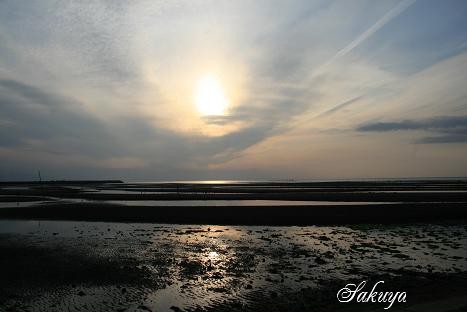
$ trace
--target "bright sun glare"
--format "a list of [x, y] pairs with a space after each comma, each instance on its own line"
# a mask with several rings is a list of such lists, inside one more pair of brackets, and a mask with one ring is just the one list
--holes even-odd
[[195, 104], [198, 110], [201, 115], [224, 115], [229, 104], [229, 103], [219, 82], [215, 77], [211, 76], [205, 76], [199, 80], [196, 90], [195, 99]]

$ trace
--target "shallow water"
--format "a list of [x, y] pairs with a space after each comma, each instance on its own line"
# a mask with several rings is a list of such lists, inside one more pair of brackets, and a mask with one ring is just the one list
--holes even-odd
[[116, 204], [130, 206], [306, 206], [329, 205], [357, 205], [380, 204], [385, 204], [382, 202], [348, 202], [326, 201], [299, 201], [277, 200], [136, 200], [132, 201], [128, 200], [114, 200], [110, 201], [99, 201], [105, 203]]
[[50, 201], [31, 201], [27, 202], [0, 202], [0, 209], [5, 208], [20, 208], [29, 207], [47, 204], [49, 203], [53, 203]]
[[142, 190], [120, 189], [96, 189], [98, 190], [93, 190], [92, 193], [105, 194], [171, 194], [174, 192], [169, 192], [153, 190], [149, 189], [141, 191]]

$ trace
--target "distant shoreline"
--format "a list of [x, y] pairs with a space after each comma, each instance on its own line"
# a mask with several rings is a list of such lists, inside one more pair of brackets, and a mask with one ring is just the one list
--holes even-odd
[[433, 181], [452, 182], [467, 182], [467, 176], [450, 176], [441, 177], [409, 177], [387, 178], [363, 178], [309, 179], [276, 179], [246, 180], [238, 179], [231, 180], [227, 179], [213, 180], [156, 180], [128, 181], [120, 179], [72, 179], [68, 180], [64, 179], [58, 180], [44, 180], [40, 181], [36, 180], [0, 180], [0, 185], [27, 184], [90, 184], [113, 183], [155, 184], [219, 184], [223, 185], [242, 184], [298, 184], [335, 183], [339, 184], [354, 183], [383, 183], [412, 182], [429, 182]]
[[0, 186], [13, 185], [38, 185], [49, 184], [56, 185], [54, 184], [65, 185], [97, 184], [110, 183], [125, 183], [121, 180], [45, 180], [43, 181], [0, 181]]

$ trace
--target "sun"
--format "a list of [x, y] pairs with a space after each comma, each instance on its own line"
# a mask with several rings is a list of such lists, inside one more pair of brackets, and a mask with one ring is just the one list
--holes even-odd
[[203, 76], [198, 82], [195, 93], [195, 104], [197, 109], [200, 114], [205, 116], [216, 115], [224, 115], [229, 105], [229, 102], [219, 81], [216, 77], [212, 76]]

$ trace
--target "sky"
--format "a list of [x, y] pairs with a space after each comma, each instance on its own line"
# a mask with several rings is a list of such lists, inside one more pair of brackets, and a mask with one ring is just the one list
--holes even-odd
[[35, 180], [39, 169], [44, 179], [122, 179], [128, 181], [173, 180], [219, 180], [391, 178], [467, 176], [467, 2], [463, 0], [438, 0], [332, 1], [328, 0], [248, 1], [197, 0], [183, 1], [44, 1], [0, 0], [0, 180]]

